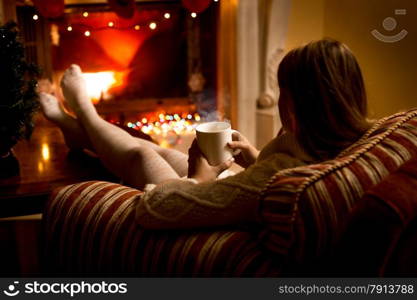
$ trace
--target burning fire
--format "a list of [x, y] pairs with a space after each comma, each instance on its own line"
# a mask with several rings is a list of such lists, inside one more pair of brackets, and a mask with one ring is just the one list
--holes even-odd
[[107, 93], [110, 88], [121, 85], [123, 83], [122, 80], [121, 72], [105, 71], [107, 72], [87, 73], [83, 73], [83, 76], [86, 82], [88, 95], [92, 100], [94, 104], [98, 103], [102, 99], [106, 99], [110, 96]]

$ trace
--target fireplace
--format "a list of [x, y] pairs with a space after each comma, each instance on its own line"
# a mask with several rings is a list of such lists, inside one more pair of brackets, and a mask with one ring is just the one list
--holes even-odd
[[[216, 97], [217, 71], [217, 33], [219, 4], [214, 0], [207, 9], [197, 14], [192, 14], [179, 1], [150, 1], [136, 2], [135, 12], [131, 18], [125, 19], [112, 12], [106, 2], [100, 4], [66, 5], [64, 16], [53, 19], [43, 20], [40, 14], [36, 20], [32, 17], [37, 13], [33, 8], [20, 8], [20, 15], [24, 23], [31, 25], [44, 21], [49, 32], [51, 61], [51, 79], [57, 87], [64, 70], [74, 63], [80, 65], [84, 73], [89, 95], [102, 117], [110, 122], [124, 125], [159, 137], [164, 136], [169, 137], [167, 145], [178, 142], [178, 135], [190, 133], [197, 122], [220, 118]], [[26, 26], [25, 31], [28, 31], [30, 26]]]

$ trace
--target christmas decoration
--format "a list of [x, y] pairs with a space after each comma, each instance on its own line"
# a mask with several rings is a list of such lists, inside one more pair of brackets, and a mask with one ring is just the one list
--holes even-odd
[[64, 10], [65, 6], [64, 0], [33, 0], [33, 2], [35, 6], [42, 15], [46, 18], [56, 18], [61, 16], [64, 14]]
[[9, 23], [0, 27], [0, 89], [1, 93], [0, 104], [0, 157], [8, 155], [12, 147], [22, 138], [29, 138], [33, 129], [32, 117], [38, 106], [38, 96], [36, 92], [38, 69], [36, 66], [29, 64], [24, 60], [24, 49], [22, 44], [18, 41], [17, 34], [16, 23]]
[[[94, 32], [110, 29], [121, 31], [130, 31], [149, 30], [153, 31], [163, 24], [170, 24], [171, 19], [173, 17], [171, 13], [165, 12], [166, 13], [161, 13], [161, 15], [149, 21], [138, 23], [133, 18], [131, 24], [126, 25], [126, 21], [121, 25], [117, 18], [112, 21], [108, 21], [104, 20], [101, 25], [100, 22], [95, 22], [94, 26], [89, 25], [85, 22], [81, 22], [79, 21], [74, 23], [70, 22], [66, 23], [65, 28], [68, 32], [76, 31], [82, 33], [84, 36], [86, 31], [90, 31], [89, 32], [91, 36]], [[93, 12], [89, 17], [94, 16]], [[63, 24], [59, 22], [55, 24]]]
[[[147, 116], [135, 121], [130, 121], [124, 124], [127, 127], [144, 133], [152, 137], [152, 139], [158, 142], [161, 147], [170, 148], [181, 143], [183, 138], [187, 135], [193, 135], [195, 132], [195, 128], [202, 119], [198, 113], [186, 113], [166, 114], [161, 112], [159, 113], [148, 114]], [[117, 123], [110, 120], [111, 123]]]
[[184, 7], [192, 13], [200, 13], [207, 9], [210, 5], [212, 0], [182, 0], [182, 3]]

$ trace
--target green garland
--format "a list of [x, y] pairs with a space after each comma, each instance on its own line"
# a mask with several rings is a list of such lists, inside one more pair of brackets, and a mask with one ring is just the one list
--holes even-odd
[[33, 130], [33, 126], [32, 118], [39, 106], [38, 97], [36, 90], [39, 71], [38, 67], [32, 64], [28, 64], [24, 58], [24, 48], [18, 37], [18, 31], [15, 23], [8, 23], [0, 28], [0, 127], [0, 155], [7, 153], [20, 139], [24, 138], [29, 139]]

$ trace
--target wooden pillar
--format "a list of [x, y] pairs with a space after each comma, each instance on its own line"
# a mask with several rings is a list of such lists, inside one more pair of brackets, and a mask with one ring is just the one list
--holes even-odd
[[14, 0], [0, 0], [0, 23], [3, 24], [7, 23], [9, 21], [17, 21], [16, 10], [16, 1]]
[[3, 4], [3, 0], [0, 0], [0, 24], [3, 24], [4, 22], [4, 11]]

